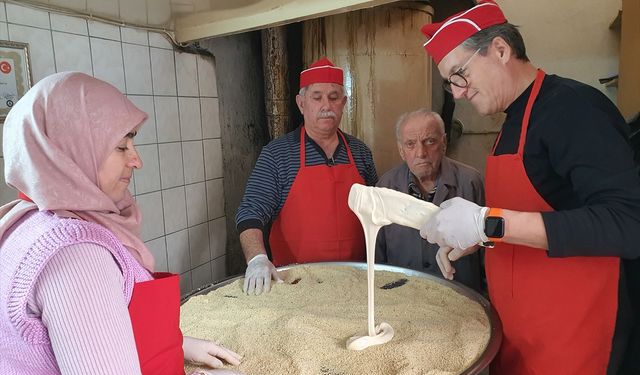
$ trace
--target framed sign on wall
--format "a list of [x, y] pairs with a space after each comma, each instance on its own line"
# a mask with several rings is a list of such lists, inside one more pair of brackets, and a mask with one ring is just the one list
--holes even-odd
[[32, 84], [31, 68], [29, 58], [28, 44], [0, 40], [0, 121], [3, 122], [9, 111], [18, 100], [28, 91]]

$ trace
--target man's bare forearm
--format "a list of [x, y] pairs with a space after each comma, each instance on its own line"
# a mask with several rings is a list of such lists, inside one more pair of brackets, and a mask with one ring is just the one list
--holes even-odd
[[262, 254], [266, 254], [266, 250], [264, 244], [263, 233], [261, 229], [253, 228], [244, 230], [239, 236], [240, 240], [241, 246], [247, 262], [257, 255]]
[[537, 212], [521, 212], [509, 210], [503, 210], [503, 216], [505, 220], [505, 233], [503, 241], [508, 243], [533, 247], [548, 250], [548, 244], [546, 232], [541, 214]]

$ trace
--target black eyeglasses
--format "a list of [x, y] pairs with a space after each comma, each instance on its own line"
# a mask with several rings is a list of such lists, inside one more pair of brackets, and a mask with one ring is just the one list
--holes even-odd
[[480, 50], [481, 49], [477, 49], [461, 67], [449, 76], [447, 80], [443, 81], [443, 87], [446, 92], [452, 93], [452, 86], [455, 86], [459, 88], [465, 88], [468, 86], [468, 82], [464, 75], [464, 71], [475, 55], [477, 55]]

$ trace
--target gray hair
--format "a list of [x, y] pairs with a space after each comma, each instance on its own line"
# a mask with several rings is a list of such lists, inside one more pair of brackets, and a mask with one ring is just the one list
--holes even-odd
[[484, 56], [487, 52], [489, 46], [495, 37], [501, 37], [512, 49], [516, 58], [523, 61], [528, 62], [529, 60], [526, 54], [526, 50], [522, 36], [515, 25], [508, 23], [503, 23], [501, 24], [495, 25], [482, 30], [465, 40], [461, 45], [470, 50], [480, 50], [480, 54]]
[[423, 117], [426, 119], [431, 119], [436, 121], [443, 135], [445, 134], [445, 129], [444, 122], [441, 117], [437, 112], [432, 111], [427, 108], [421, 108], [414, 111], [403, 113], [398, 119], [396, 123], [396, 137], [398, 142], [401, 142], [401, 130], [406, 123], [411, 119], [417, 117]]
[[[303, 96], [304, 96], [307, 90], [310, 85], [300, 88], [298, 95]], [[346, 91], [343, 85], [337, 85], [339, 86], [341, 91], [341, 95], [344, 96], [346, 95]]]

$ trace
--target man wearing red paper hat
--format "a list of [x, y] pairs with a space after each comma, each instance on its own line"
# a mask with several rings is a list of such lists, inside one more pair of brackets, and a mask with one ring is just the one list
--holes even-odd
[[486, 208], [458, 197], [442, 203], [439, 213], [422, 227], [421, 236], [441, 247], [437, 255], [442, 273], [450, 279], [455, 271], [450, 262], [468, 254], [480, 243], [495, 246], [485, 251], [486, 271], [490, 297], [502, 321], [504, 337], [500, 351], [491, 366], [491, 374], [638, 374], [638, 312], [640, 297], [638, 282], [640, 247], [640, 179], [633, 164], [625, 121], [615, 106], [598, 90], [573, 80], [547, 74], [528, 60], [522, 38], [516, 27], [508, 23], [498, 5], [490, 0], [440, 22], [426, 25], [421, 29], [428, 39], [424, 47], [435, 62], [448, 90], [458, 99], [468, 100], [483, 115], [505, 112], [507, 116], [486, 165]]
[[[365, 245], [361, 224], [347, 204], [350, 187], [355, 183], [374, 185], [378, 180], [371, 152], [365, 144], [353, 136], [341, 132], [338, 128], [347, 99], [343, 85], [343, 71], [326, 58], [321, 58], [300, 74], [300, 91], [295, 100], [304, 118], [304, 124], [295, 130], [271, 142], [264, 148], [248, 181], [243, 199], [236, 215], [236, 224], [244, 254], [248, 262], [245, 276], [244, 291], [249, 294], [260, 294], [264, 291], [269, 291], [272, 279], [279, 280], [275, 267], [296, 263], [328, 261], [361, 261], [365, 259]], [[270, 223], [269, 243], [272, 261], [268, 259], [263, 238], [263, 232]]]

